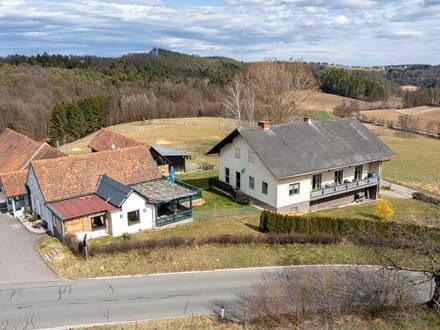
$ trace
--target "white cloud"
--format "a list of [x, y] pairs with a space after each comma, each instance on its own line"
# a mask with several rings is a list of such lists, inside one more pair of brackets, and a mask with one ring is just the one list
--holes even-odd
[[351, 64], [374, 64], [411, 62], [416, 58], [422, 62], [437, 61], [438, 45], [440, 30], [435, 23], [440, 19], [440, 10], [432, 4], [438, 0], [410, 0], [406, 1], [386, 0], [229, 0], [203, 6], [187, 5], [184, 1], [170, 6], [167, 0], [61, 0], [55, 1], [33, 0], [0, 0], [0, 54], [23, 53], [29, 54], [40, 52], [82, 53], [112, 56], [135, 51], [146, 51], [155, 46], [204, 55], [223, 55], [245, 60], [259, 60], [265, 57], [293, 58]]

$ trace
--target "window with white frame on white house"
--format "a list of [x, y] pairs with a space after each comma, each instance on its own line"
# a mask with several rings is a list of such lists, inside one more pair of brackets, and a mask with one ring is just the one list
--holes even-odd
[[294, 183], [289, 185], [289, 196], [296, 195], [298, 195], [300, 192], [300, 183]]
[[268, 193], [268, 183], [267, 183], [263, 181], [262, 182], [262, 193], [265, 195], [269, 194]]
[[240, 148], [235, 148], [235, 158], [240, 159]]
[[230, 180], [230, 172], [229, 168], [225, 167], [225, 182], [229, 184]]
[[253, 151], [249, 150], [248, 153], [248, 161], [252, 163], [256, 162], [255, 161], [255, 153]]
[[254, 189], [255, 185], [255, 181], [254, 177], [250, 176], [249, 177], [249, 189], [255, 190]]

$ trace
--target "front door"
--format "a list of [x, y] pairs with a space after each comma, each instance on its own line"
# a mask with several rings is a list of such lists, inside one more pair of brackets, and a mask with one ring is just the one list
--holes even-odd
[[240, 189], [241, 185], [241, 174], [240, 172], [236, 172], [236, 189]]

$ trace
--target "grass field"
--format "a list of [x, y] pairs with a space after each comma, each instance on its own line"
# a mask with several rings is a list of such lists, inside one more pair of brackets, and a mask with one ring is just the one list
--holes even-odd
[[[399, 222], [410, 223], [426, 226], [430, 226], [440, 228], [440, 208], [428, 203], [425, 203], [417, 200], [401, 198], [387, 198], [391, 203], [394, 210], [394, 214], [390, 220]], [[313, 212], [312, 215], [324, 215], [334, 217], [344, 217], [377, 220], [373, 210], [377, 202], [369, 202], [357, 205], [352, 205]]]
[[422, 129], [429, 124], [435, 124], [440, 125], [440, 107], [424, 106], [417, 107], [402, 109], [386, 109], [380, 110], [362, 111], [362, 115], [370, 119], [375, 119], [381, 121], [391, 121], [398, 124], [399, 120], [399, 116], [404, 115], [409, 115], [414, 117], [418, 119], [418, 127]]
[[383, 170], [383, 176], [389, 180], [416, 188], [420, 188], [431, 192], [440, 193], [440, 140], [425, 138], [404, 138], [388, 136], [382, 136], [381, 138], [390, 148], [396, 152], [397, 156], [389, 162], [384, 163]]
[[[217, 156], [206, 156], [205, 153], [214, 145], [231, 131], [238, 126], [237, 121], [231, 119], [202, 117], [195, 118], [182, 118], [160, 119], [151, 120], [148, 124], [143, 125], [139, 122], [126, 123], [109, 127], [110, 130], [138, 141], [148, 144], [161, 144], [183, 150], [191, 154], [191, 160], [187, 160], [187, 167], [189, 171], [196, 170], [202, 164], [216, 164]], [[92, 134], [76, 141], [65, 145], [60, 148], [64, 153], [73, 154], [89, 152], [87, 145], [96, 134]]]

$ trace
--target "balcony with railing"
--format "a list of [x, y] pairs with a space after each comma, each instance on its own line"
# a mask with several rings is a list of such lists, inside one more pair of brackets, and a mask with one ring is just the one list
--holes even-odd
[[354, 191], [360, 188], [365, 188], [377, 185], [379, 182], [379, 178], [375, 177], [365, 179], [356, 181], [348, 182], [338, 185], [334, 185], [317, 190], [311, 191], [311, 200], [314, 200], [335, 195], [341, 194], [347, 192]]

